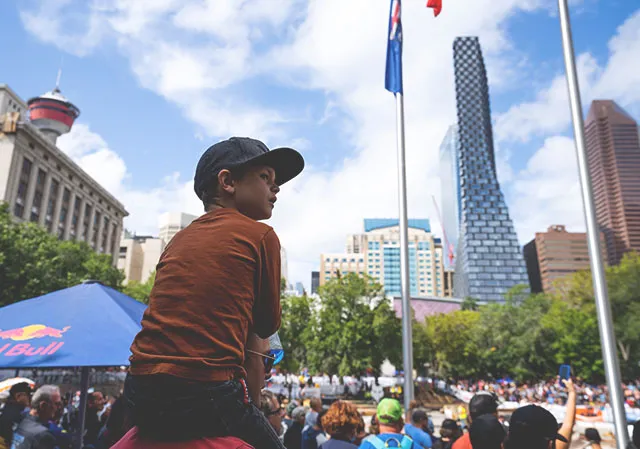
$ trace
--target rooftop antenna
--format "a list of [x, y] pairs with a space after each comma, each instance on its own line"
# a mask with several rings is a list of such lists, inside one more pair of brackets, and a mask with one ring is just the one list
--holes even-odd
[[57, 75], [55, 88], [54, 91], [60, 92], [60, 89], [59, 89], [62, 72], [63, 61], [64, 55], [61, 57], [59, 68]]

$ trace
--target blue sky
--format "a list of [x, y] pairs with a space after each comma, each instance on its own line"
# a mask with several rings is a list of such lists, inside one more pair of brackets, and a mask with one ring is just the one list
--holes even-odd
[[[363, 217], [397, 216], [394, 98], [383, 89], [388, 0], [209, 0], [205, 1], [143, 0], [128, 2], [120, 0], [24, 0], [0, 2], [0, 35], [4, 43], [0, 79], [25, 99], [52, 89], [60, 64], [63, 68], [61, 90], [82, 112], [71, 134], [59, 139], [60, 146], [125, 203], [130, 213], [126, 226], [140, 233], [156, 233], [157, 215], [168, 210], [202, 212], [190, 183], [199, 154], [210, 144], [232, 135], [252, 135], [270, 144], [300, 147], [308, 164], [304, 175], [284, 188], [272, 222], [289, 254], [290, 280], [309, 284], [310, 271], [318, 265], [320, 252], [343, 251], [346, 234], [361, 231]], [[479, 35], [488, 65], [500, 180], [522, 243], [549, 225], [563, 223], [578, 231], [583, 225], [571, 135], [556, 5], [554, 0], [445, 0], [442, 15], [435, 20], [422, 1], [403, 1], [409, 215], [432, 218], [434, 232], [440, 233], [430, 195], [439, 197], [438, 148], [449, 124], [455, 120], [451, 45], [455, 35]], [[635, 0], [577, 0], [570, 3], [585, 107], [592, 98], [613, 98], [636, 117], [640, 115], [640, 7]]]

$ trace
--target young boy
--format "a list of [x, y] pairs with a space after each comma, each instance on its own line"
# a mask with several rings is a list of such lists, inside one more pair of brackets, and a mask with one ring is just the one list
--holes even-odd
[[167, 246], [159, 262], [148, 308], [142, 320], [142, 329], [133, 342], [130, 372], [124, 391], [133, 408], [133, 419], [143, 437], [158, 440], [174, 441], [216, 436], [235, 436], [258, 448], [284, 448], [267, 420], [254, 404], [258, 403], [265, 376], [265, 354], [269, 349], [267, 338], [278, 330], [280, 325], [280, 243], [273, 229], [258, 221], [270, 218], [281, 186], [302, 171], [305, 162], [298, 152], [289, 148], [279, 148], [271, 151], [259, 140], [234, 137], [211, 146], [202, 156], [197, 167], [194, 182], [195, 192], [203, 202], [206, 213], [176, 235]]

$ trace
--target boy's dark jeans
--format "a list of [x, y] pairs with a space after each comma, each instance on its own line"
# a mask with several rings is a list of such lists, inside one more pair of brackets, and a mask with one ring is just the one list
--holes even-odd
[[159, 441], [185, 441], [204, 437], [233, 436], [241, 439], [258, 449], [285, 449], [271, 425], [261, 411], [250, 401], [244, 381], [240, 380], [207, 383], [190, 381], [172, 376], [159, 374], [146, 376], [127, 376], [125, 383], [124, 393], [132, 410], [133, 424], [139, 427], [140, 436]]

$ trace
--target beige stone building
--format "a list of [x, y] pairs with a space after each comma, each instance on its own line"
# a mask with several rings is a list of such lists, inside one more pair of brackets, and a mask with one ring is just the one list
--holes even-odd
[[138, 236], [125, 231], [120, 243], [118, 266], [125, 274], [125, 282], [133, 281], [142, 282], [147, 281], [150, 275], [155, 271], [161, 255], [166, 246], [177, 233], [186, 227], [198, 217], [194, 215], [178, 212], [168, 212], [159, 216], [158, 223], [159, 237], [149, 236]]
[[155, 270], [163, 250], [166, 245], [164, 241], [160, 238], [149, 236], [140, 236], [132, 235], [125, 231], [125, 234], [120, 243], [118, 263], [117, 267], [123, 271], [125, 275], [125, 282], [134, 281], [145, 283]]
[[[384, 286], [386, 294], [390, 296], [397, 296], [401, 295], [400, 270], [400, 244], [398, 220], [390, 219], [364, 219], [364, 232], [347, 236], [346, 253], [327, 253], [321, 255], [319, 276], [321, 285], [337, 275], [349, 273], [368, 274]], [[431, 233], [429, 221], [425, 219], [409, 220], [409, 246], [410, 290], [412, 296], [432, 296], [443, 297], [451, 294], [451, 288], [445, 289], [445, 275], [443, 261], [442, 241]]]
[[[69, 131], [79, 112], [57, 89], [29, 100], [28, 105], [6, 85], [0, 85], [0, 201], [8, 203], [12, 216], [17, 222], [35, 222], [62, 240], [86, 241], [96, 252], [111, 255], [116, 265], [121, 232], [123, 228], [123, 218], [128, 215], [123, 205], [55, 145], [58, 136]], [[26, 116], [29, 109], [30, 119]]]
[[158, 222], [159, 226], [159, 238], [163, 240], [166, 245], [178, 232], [186, 227], [197, 218], [197, 216], [180, 212], [168, 212], [161, 215]]

